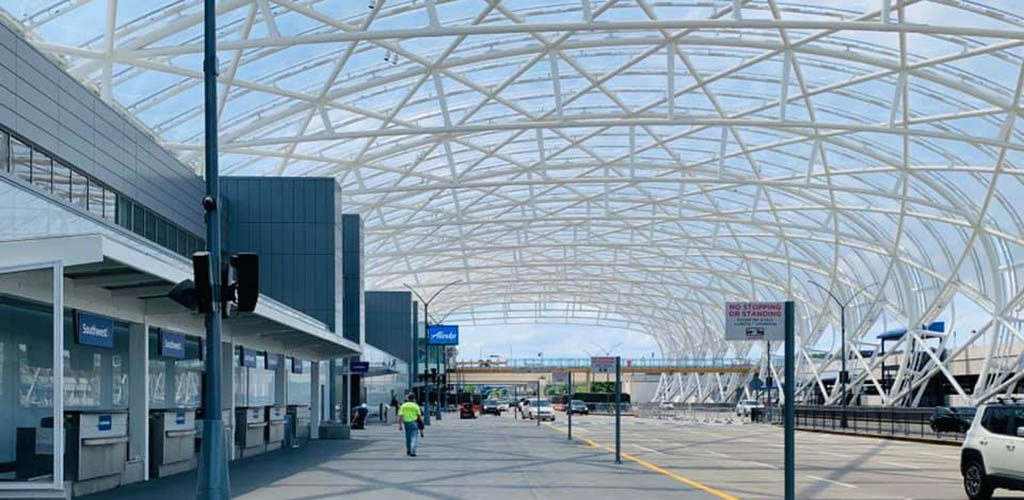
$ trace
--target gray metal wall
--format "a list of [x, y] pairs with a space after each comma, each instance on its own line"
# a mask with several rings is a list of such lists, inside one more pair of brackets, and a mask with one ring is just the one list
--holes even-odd
[[89, 174], [196, 235], [205, 235], [200, 201], [204, 191], [203, 181], [147, 134], [143, 132], [34, 48], [9, 26], [0, 21], [0, 123], [45, 149], [53, 156]]
[[224, 226], [224, 248], [231, 253], [254, 252], [260, 254], [260, 284], [261, 292], [323, 322], [335, 331], [335, 265], [337, 212], [335, 208], [335, 192], [338, 188], [334, 178], [233, 177], [221, 177], [221, 187], [226, 206], [226, 222]]
[[364, 305], [362, 300], [364, 288], [364, 280], [362, 246], [363, 227], [360, 216], [356, 214], [342, 214], [342, 272], [343, 292], [342, 333], [345, 338], [354, 342], [361, 343], [364, 336]]
[[382, 350], [406, 362], [411, 364], [412, 316], [412, 292], [398, 291], [365, 291], [364, 297], [365, 303], [365, 340], [367, 344]]

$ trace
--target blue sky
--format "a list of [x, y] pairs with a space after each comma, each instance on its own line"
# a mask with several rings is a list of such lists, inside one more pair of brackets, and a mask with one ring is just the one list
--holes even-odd
[[511, 357], [518, 358], [536, 358], [540, 352], [545, 358], [566, 357], [588, 357], [592, 355], [604, 355], [606, 349], [614, 349], [611, 354], [631, 358], [649, 357], [653, 354], [659, 358], [661, 354], [656, 342], [649, 335], [617, 328], [572, 324], [511, 324], [513, 325], [460, 326], [460, 359], [476, 359], [496, 354], [503, 358]]

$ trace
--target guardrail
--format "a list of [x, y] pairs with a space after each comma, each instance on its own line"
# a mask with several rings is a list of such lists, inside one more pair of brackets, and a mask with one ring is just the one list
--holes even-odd
[[[590, 369], [590, 358], [521, 358], [523, 359], [457, 361], [454, 369], [479, 369], [484, 368], [514, 370], [527, 370]], [[666, 358], [660, 359], [646, 358], [623, 359], [621, 365], [623, 369], [666, 369], [727, 368], [749, 368], [754, 365], [751, 360], [740, 358]]]
[[[934, 432], [930, 426], [930, 418], [935, 408], [852, 407], [847, 408], [847, 428], [842, 428], [841, 423], [843, 410], [839, 407], [809, 406], [798, 406], [796, 407], [795, 424], [798, 429], [824, 430], [859, 435], [889, 437], [901, 437], [959, 442], [964, 439], [964, 433], [956, 432]], [[772, 423], [782, 425], [782, 410], [773, 413]]]

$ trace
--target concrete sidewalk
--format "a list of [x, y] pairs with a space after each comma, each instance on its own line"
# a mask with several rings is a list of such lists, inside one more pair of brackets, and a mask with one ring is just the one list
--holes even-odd
[[[231, 463], [230, 474], [233, 498], [245, 499], [304, 500], [343, 498], [386, 500], [414, 498], [451, 499], [611, 499], [710, 498], [714, 496], [628, 461], [620, 465], [613, 464], [613, 454], [578, 441], [566, 442], [564, 434], [547, 427], [508, 417], [483, 416], [474, 420], [459, 420], [457, 414], [448, 414], [443, 421], [427, 427], [416, 458], [405, 456], [403, 437], [395, 425], [372, 425], [362, 431], [354, 431], [352, 441], [316, 441], [298, 449], [286, 450]], [[188, 500], [195, 492], [195, 473], [190, 473], [131, 486], [87, 497], [91, 500]]]

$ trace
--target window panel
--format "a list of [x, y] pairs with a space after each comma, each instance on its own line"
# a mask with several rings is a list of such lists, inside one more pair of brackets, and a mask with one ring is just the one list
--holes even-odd
[[1, 131], [0, 132], [0, 170], [6, 172], [10, 172], [9, 152], [9, 148], [8, 135]]
[[87, 210], [91, 213], [99, 217], [103, 218], [104, 204], [103, 195], [104, 191], [104, 187], [93, 179], [88, 179], [88, 205]]
[[59, 162], [54, 162], [53, 167], [53, 191], [54, 195], [61, 199], [69, 201], [71, 200], [71, 169]]
[[146, 212], [142, 207], [133, 204], [133, 231], [137, 234], [144, 235], [145, 229], [145, 218]]
[[177, 242], [176, 251], [180, 254], [188, 256], [187, 251], [187, 246], [188, 234], [184, 231], [179, 228], [177, 231]]
[[156, 215], [146, 210], [144, 215], [145, 219], [145, 230], [144, 237], [152, 241], [156, 241], [157, 231], [157, 220]]
[[167, 246], [167, 223], [163, 219], [157, 218], [155, 240], [159, 245], [163, 246]]
[[88, 182], [87, 178], [76, 170], [71, 170], [71, 200], [73, 204], [84, 209], [88, 207], [88, 198], [87, 194], [88, 190]]
[[171, 223], [167, 223], [165, 231], [166, 237], [166, 241], [165, 246], [172, 251], [176, 251], [177, 245], [177, 230], [175, 226]]
[[104, 190], [103, 204], [104, 202], [103, 217], [113, 223], [121, 224], [117, 217], [118, 213], [117, 208], [117, 198], [116, 193], [104, 187], [103, 192]]
[[39, 189], [45, 192], [51, 192], [52, 188], [52, 171], [53, 163], [49, 156], [38, 150], [33, 150], [32, 155], [32, 183]]
[[[117, 224], [129, 230], [132, 230], [132, 203], [127, 199], [120, 196], [116, 196], [117, 202], [117, 215], [116, 213]], [[111, 196], [113, 199], [115, 196]]]
[[11, 156], [12, 171], [15, 176], [25, 182], [31, 182], [31, 148], [22, 142], [12, 137], [10, 141], [11, 148], [10, 152]]

